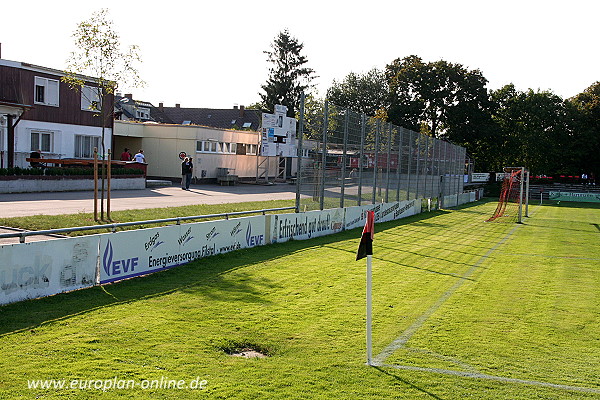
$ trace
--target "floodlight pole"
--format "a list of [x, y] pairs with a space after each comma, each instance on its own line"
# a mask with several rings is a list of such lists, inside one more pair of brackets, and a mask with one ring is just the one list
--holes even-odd
[[367, 357], [367, 365], [371, 366], [373, 365], [372, 360], [372, 255], [367, 255], [366, 282], [366, 335]]

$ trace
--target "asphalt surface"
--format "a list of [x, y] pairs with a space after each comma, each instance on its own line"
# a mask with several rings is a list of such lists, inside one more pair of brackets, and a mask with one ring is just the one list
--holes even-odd
[[[235, 186], [201, 185], [191, 185], [189, 191], [182, 190], [176, 183], [170, 187], [148, 188], [141, 190], [120, 190], [111, 192], [111, 211], [182, 206], [187, 205], [233, 203], [255, 201], [295, 199], [295, 186], [282, 183], [268, 186], [261, 185], [241, 184]], [[73, 192], [52, 192], [8, 194], [0, 194], [0, 216], [7, 218], [23, 216], [72, 214], [81, 213], [93, 213], [94, 208], [92, 191], [77, 191]], [[26, 242], [55, 239], [60, 236], [36, 236], [27, 236]], [[0, 238], [0, 244], [10, 244], [19, 243], [19, 238]], [[9, 227], [0, 227], [0, 233], [13, 233], [19, 231]]]
[[[170, 187], [148, 188], [141, 190], [120, 190], [111, 192], [111, 211], [182, 206], [186, 205], [231, 203], [255, 201], [295, 199], [295, 185], [282, 183], [268, 186], [247, 184], [240, 184], [235, 186], [201, 185], [192, 185], [189, 191], [182, 190], [177, 184]], [[0, 194], [0, 216], [5, 218], [10, 217], [41, 215], [54, 215], [84, 213], [92, 213], [94, 208], [92, 191], [77, 191], [75, 192], [57, 192], [6, 194]]]

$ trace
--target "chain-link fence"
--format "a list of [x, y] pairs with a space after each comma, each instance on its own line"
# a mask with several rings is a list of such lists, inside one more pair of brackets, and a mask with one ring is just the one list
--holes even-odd
[[301, 113], [298, 145], [301, 163], [297, 176], [298, 202], [300, 211], [341, 207], [424, 198], [440, 201], [446, 196], [462, 193], [466, 151], [462, 147], [385, 122], [380, 119], [337, 107], [327, 102], [316, 104], [306, 104]]

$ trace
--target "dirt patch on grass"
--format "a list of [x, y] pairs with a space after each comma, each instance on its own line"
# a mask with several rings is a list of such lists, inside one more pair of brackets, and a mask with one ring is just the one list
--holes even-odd
[[217, 344], [217, 348], [229, 355], [234, 357], [251, 358], [266, 358], [272, 355], [268, 348], [252, 341], [244, 340], [239, 341], [233, 340], [225, 340], [218, 345]]

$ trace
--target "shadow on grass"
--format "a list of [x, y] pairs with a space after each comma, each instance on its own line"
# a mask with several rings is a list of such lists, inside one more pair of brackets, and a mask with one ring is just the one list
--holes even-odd
[[381, 373], [390, 377], [409, 387], [418, 391], [428, 396], [433, 399], [443, 400], [444, 399], [427, 390], [422, 388], [395, 374], [389, 372], [378, 366], [373, 367]]
[[[223, 254], [197, 260], [188, 264], [142, 277], [56, 295], [44, 298], [24, 301], [0, 306], [0, 335], [4, 335], [30, 329], [47, 323], [111, 306], [167, 295], [179, 291], [204, 296], [208, 300], [267, 303], [265, 291], [274, 287], [273, 283], [265, 279], [256, 279], [255, 275], [243, 272], [244, 268], [285, 257], [292, 253], [303, 251], [350, 239], [359, 240], [361, 227], [333, 235], [299, 241], [292, 240], [285, 243], [275, 244], [237, 251], [233, 254]], [[440, 212], [420, 214], [400, 220], [379, 224], [379, 232], [433, 217]], [[227, 274], [236, 270], [235, 279]]]

